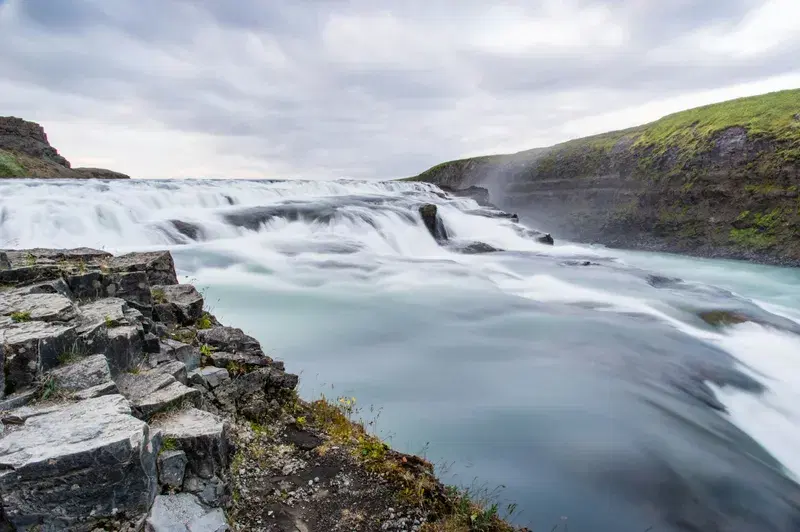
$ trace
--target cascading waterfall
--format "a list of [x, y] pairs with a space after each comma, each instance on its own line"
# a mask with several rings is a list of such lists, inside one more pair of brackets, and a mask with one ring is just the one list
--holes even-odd
[[[207, 288], [225, 321], [247, 324], [265, 346], [274, 345], [288, 364], [322, 373], [320, 378], [387, 407], [385, 422], [406, 441], [432, 441], [432, 449], [446, 459], [472, 461], [485, 481], [504, 483], [535, 527], [551, 526], [554, 514], [570, 516], [570, 530], [667, 530], [800, 531], [800, 462], [796, 450], [800, 444], [800, 277], [796, 270], [614, 250], [560, 241], [549, 247], [525, 235], [526, 226], [466, 198], [453, 197], [425, 183], [350, 181], [102, 181], [0, 180], [0, 248], [93, 246], [115, 252], [159, 248], [172, 249], [180, 274]], [[502, 251], [469, 256], [432, 239], [417, 211], [423, 203], [435, 203], [452, 242], [480, 242]], [[722, 327], [711, 326], [698, 316], [712, 310], [748, 316], [749, 322]], [[314, 393], [314, 379], [306, 379], [306, 393]]]

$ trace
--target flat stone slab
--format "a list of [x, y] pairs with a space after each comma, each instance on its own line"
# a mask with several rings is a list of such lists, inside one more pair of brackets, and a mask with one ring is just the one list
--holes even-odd
[[253, 355], [259, 357], [270, 358], [265, 356], [258, 341], [254, 338], [244, 333], [241, 329], [232, 327], [220, 326], [210, 328], [198, 331], [198, 340], [219, 350], [236, 354]]
[[189, 381], [193, 384], [198, 384], [208, 389], [213, 389], [231, 380], [230, 374], [226, 369], [212, 366], [205, 366], [192, 371], [189, 375]]
[[161, 341], [160, 352], [158, 357], [158, 361], [169, 361], [176, 360], [185, 364], [187, 371], [191, 371], [199, 367], [200, 363], [200, 352], [196, 347], [171, 339], [165, 339]]
[[229, 530], [223, 510], [219, 508], [211, 510], [200, 503], [196, 496], [188, 493], [181, 493], [173, 495], [161, 495], [157, 496], [146, 522], [145, 528], [146, 532], [225, 532]]
[[10, 316], [14, 313], [24, 313], [27, 320], [38, 320], [52, 322], [64, 322], [74, 319], [77, 314], [75, 306], [69, 298], [57, 293], [28, 293], [18, 290], [0, 292], [0, 315]]
[[191, 473], [202, 478], [207, 479], [219, 474], [227, 468], [229, 455], [228, 428], [226, 423], [220, 418], [209, 412], [195, 408], [191, 408], [157, 420], [152, 425], [153, 430], [159, 430], [162, 434], [163, 441], [170, 441], [176, 448], [184, 451], [188, 459], [188, 468]]
[[127, 321], [125, 313], [127, 308], [127, 304], [125, 300], [118, 298], [105, 298], [79, 307], [80, 319], [79, 317], [80, 324], [78, 328], [78, 333], [82, 334], [99, 326], [104, 326], [111, 327], [118, 326]]
[[202, 397], [200, 391], [186, 386], [176, 380], [172, 374], [160, 372], [156, 369], [135, 374], [129, 373], [120, 374], [115, 381], [121, 393], [131, 401], [144, 419], [146, 419], [159, 412], [180, 404], [186, 403], [197, 405]]
[[157, 493], [156, 450], [148, 425], [132, 416], [128, 401], [118, 394], [59, 406], [51, 411], [28, 417], [23, 424], [5, 433], [0, 439], [0, 492], [6, 517], [17, 529], [28, 530], [37, 523], [44, 530], [65, 530], [80, 522], [82, 527], [88, 521], [109, 518], [119, 512], [134, 516], [146, 513]]
[[80, 359], [72, 363], [60, 366], [50, 371], [49, 376], [54, 379], [57, 385], [58, 389], [71, 392], [83, 390], [105, 384], [112, 383], [110, 370], [105, 355], [101, 354], [97, 354]]

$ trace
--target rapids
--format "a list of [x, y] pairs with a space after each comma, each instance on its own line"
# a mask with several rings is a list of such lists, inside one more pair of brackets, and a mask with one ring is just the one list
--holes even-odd
[[[422, 452], [441, 465], [445, 481], [491, 487], [504, 484], [499, 500], [518, 504], [512, 519], [536, 530], [606, 531], [800, 531], [800, 287], [798, 270], [605, 248], [559, 241], [551, 247], [525, 236], [526, 222], [480, 215], [476, 201], [449, 196], [430, 184], [356, 181], [112, 181], [0, 180], [0, 248], [89, 246], [115, 252], [170, 248], [182, 279], [203, 289], [215, 315], [257, 337], [272, 355], [285, 360], [290, 371], [301, 372], [301, 394], [310, 399], [320, 394], [355, 396], [378, 431], [400, 450]], [[449, 236], [457, 242], [482, 242], [504, 251], [466, 256], [434, 242], [416, 211], [421, 203], [436, 203]], [[720, 328], [709, 325], [697, 315], [717, 309], [748, 315], [753, 321]]]

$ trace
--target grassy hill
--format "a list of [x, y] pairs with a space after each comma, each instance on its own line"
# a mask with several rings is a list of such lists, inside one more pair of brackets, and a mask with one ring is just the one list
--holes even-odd
[[770, 262], [800, 263], [800, 242], [798, 188], [800, 184], [800, 88], [718, 103], [676, 113], [638, 127], [572, 140], [558, 145], [510, 154], [457, 160], [439, 164], [410, 179], [427, 181], [454, 187], [487, 184], [502, 192], [492, 200], [533, 214], [540, 224], [557, 235], [627, 247], [670, 250], [704, 255], [754, 259]]

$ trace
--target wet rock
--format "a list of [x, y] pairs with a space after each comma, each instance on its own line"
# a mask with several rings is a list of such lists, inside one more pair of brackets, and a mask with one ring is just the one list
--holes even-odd
[[426, 204], [419, 207], [419, 211], [425, 226], [433, 237], [438, 242], [446, 241], [449, 238], [447, 232], [438, 214], [438, 209], [436, 205], [432, 204]]
[[108, 266], [112, 271], [119, 272], [145, 272], [150, 285], [174, 285], [178, 283], [173, 260], [171, 254], [167, 251], [156, 251], [152, 252], [137, 252], [114, 257], [109, 261]]
[[19, 323], [0, 329], [0, 343], [3, 347], [3, 351], [5, 370], [5, 392], [10, 393], [31, 386], [35, 381], [38, 375], [58, 365], [60, 357], [74, 346], [76, 340], [75, 327], [38, 321]]
[[194, 408], [190, 408], [157, 420], [153, 425], [154, 430], [161, 430], [164, 441], [169, 441], [175, 448], [185, 452], [188, 460], [187, 470], [194, 475], [204, 479], [209, 479], [215, 476], [224, 476], [229, 460], [229, 453], [228, 428], [226, 423], [220, 418], [208, 412]]
[[170, 220], [170, 222], [179, 233], [195, 241], [202, 239], [204, 235], [204, 233], [200, 225], [180, 220]]
[[189, 379], [190, 383], [199, 385], [207, 389], [213, 389], [232, 380], [228, 372], [225, 368], [210, 366], [205, 366], [192, 371], [189, 375]]
[[464, 212], [472, 215], [479, 216], [489, 218], [504, 219], [508, 219], [515, 222], [519, 222], [519, 216], [515, 213], [510, 213], [494, 209], [488, 208], [484, 208], [480, 209], [475, 209]]
[[55, 382], [58, 389], [70, 392], [80, 391], [100, 385], [107, 385], [111, 380], [111, 375], [106, 357], [102, 354], [97, 354], [83, 358], [70, 364], [60, 366], [50, 371], [49, 375]]
[[503, 251], [503, 250], [482, 242], [471, 242], [467, 243], [455, 243], [448, 246], [452, 251], [465, 254], [474, 254], [498, 252]]
[[142, 363], [144, 357], [143, 352], [143, 338], [144, 334], [141, 327], [131, 326], [121, 326], [109, 329], [106, 333], [106, 343], [105, 352], [113, 376], [138, 366]]
[[219, 508], [211, 510], [200, 503], [196, 496], [188, 493], [180, 493], [173, 495], [161, 495], [157, 496], [146, 522], [146, 532], [224, 532], [229, 530], [223, 510]]
[[158, 369], [137, 373], [124, 373], [119, 375], [116, 380], [120, 392], [129, 399], [143, 419], [147, 419], [159, 412], [185, 404], [198, 405], [200, 400], [200, 391], [190, 388], [179, 382], [171, 373], [161, 373]]
[[0, 292], [0, 315], [9, 316], [16, 314], [24, 314], [26, 320], [38, 320], [52, 322], [56, 321], [65, 322], [76, 317], [76, 308], [70, 299], [59, 294], [31, 294], [21, 293], [16, 290]]
[[698, 317], [699, 317], [708, 324], [716, 327], [720, 327], [739, 324], [754, 320], [750, 317], [740, 312], [724, 310], [713, 310], [698, 313]]
[[549, 245], [553, 245], [554, 241], [552, 237], [549, 233], [543, 233], [520, 226], [517, 225], [513, 227], [515, 232], [520, 236], [526, 238], [537, 241], [537, 242]]
[[475, 186], [460, 189], [456, 189], [446, 186], [440, 185], [441, 190], [453, 195], [463, 197], [468, 197], [475, 200], [479, 205], [493, 207], [493, 206], [490, 202], [490, 196], [489, 192], [486, 188]]
[[0, 491], [6, 518], [19, 529], [28, 529], [37, 524], [45, 530], [64, 530], [80, 524], [83, 529], [89, 530], [91, 522], [110, 518], [120, 512], [133, 516], [146, 513], [156, 494], [156, 449], [147, 425], [132, 416], [127, 401], [117, 394], [60, 406], [50, 413], [30, 417], [18, 428], [0, 437]]
[[221, 326], [217, 326], [209, 329], [199, 330], [197, 337], [199, 341], [219, 350], [236, 354], [252, 355], [266, 358], [258, 341], [254, 338], [244, 333], [241, 329], [237, 328]]
[[159, 480], [161, 484], [174, 488], [180, 488], [183, 484], [185, 471], [188, 460], [185, 453], [180, 450], [167, 450], [160, 453], [158, 457], [158, 462]]
[[177, 323], [181, 325], [192, 325], [202, 316], [203, 298], [193, 285], [179, 284], [177, 285], [165, 285], [152, 287], [152, 293], [156, 295], [158, 300], [157, 311], [160, 321], [167, 323]]

